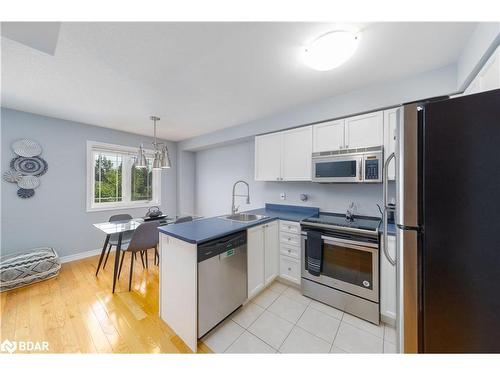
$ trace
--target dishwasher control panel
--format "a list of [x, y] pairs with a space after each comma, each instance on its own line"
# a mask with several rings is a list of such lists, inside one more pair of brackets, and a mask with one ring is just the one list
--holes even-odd
[[198, 263], [215, 256], [220, 255], [222, 257], [226, 257], [234, 255], [234, 250], [242, 246], [246, 245], [247, 241], [247, 235], [246, 230], [238, 233], [233, 234], [203, 243], [198, 246]]

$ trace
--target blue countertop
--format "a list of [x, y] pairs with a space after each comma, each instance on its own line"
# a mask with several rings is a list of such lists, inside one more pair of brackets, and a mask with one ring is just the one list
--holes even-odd
[[266, 218], [256, 221], [250, 223], [246, 222], [239, 222], [225, 219], [222, 217], [215, 217], [203, 219], [177, 224], [170, 224], [165, 226], [159, 227], [159, 231], [163, 233], [193, 244], [197, 244], [228, 235], [258, 225], [278, 219], [298, 222], [308, 217], [319, 214], [319, 208], [312, 207], [292, 206], [286, 205], [266, 204], [266, 208], [257, 209], [244, 212], [261, 215], [265, 215]]

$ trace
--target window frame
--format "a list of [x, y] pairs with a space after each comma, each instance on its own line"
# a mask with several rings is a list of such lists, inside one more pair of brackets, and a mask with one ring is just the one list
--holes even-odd
[[[128, 156], [137, 155], [138, 148], [87, 140], [87, 200], [86, 208], [88, 213], [89, 212], [124, 209], [142, 208], [161, 205], [161, 170], [153, 170], [152, 176], [152, 192], [153, 196], [151, 201], [131, 201], [131, 185], [132, 181], [131, 170], [133, 163], [132, 158], [126, 157], [122, 159], [122, 202], [95, 203], [94, 198], [95, 191], [94, 154], [100, 150], [112, 153], [119, 153]], [[146, 157], [154, 157], [154, 151], [149, 149], [145, 149]]]

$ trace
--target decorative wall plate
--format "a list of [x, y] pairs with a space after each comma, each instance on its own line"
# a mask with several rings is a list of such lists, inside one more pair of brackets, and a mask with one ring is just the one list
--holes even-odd
[[12, 148], [15, 153], [20, 156], [27, 157], [32, 157], [40, 155], [42, 151], [42, 147], [36, 142], [32, 140], [28, 139], [19, 139], [12, 144]]
[[3, 173], [3, 177], [4, 181], [8, 182], [15, 183], [19, 182], [23, 176], [22, 175], [20, 172], [13, 170], [9, 170]]
[[35, 176], [30, 175], [26, 176], [22, 176], [22, 177], [18, 183], [18, 187], [25, 189], [36, 189], [40, 184], [40, 179]]
[[20, 198], [27, 199], [25, 198], [30, 198], [35, 194], [35, 190], [33, 189], [28, 189], [20, 188], [21, 189], [18, 189], [17, 194]]
[[26, 175], [40, 176], [46, 173], [48, 166], [46, 161], [42, 158], [37, 156], [33, 157], [25, 157], [19, 156], [11, 160], [10, 167], [14, 170]]

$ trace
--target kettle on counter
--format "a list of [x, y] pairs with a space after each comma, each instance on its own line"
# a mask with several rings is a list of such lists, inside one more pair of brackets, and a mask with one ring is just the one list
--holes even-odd
[[146, 214], [146, 217], [154, 218], [158, 217], [162, 215], [162, 213], [159, 207], [157, 206], [153, 206], [149, 208]]

